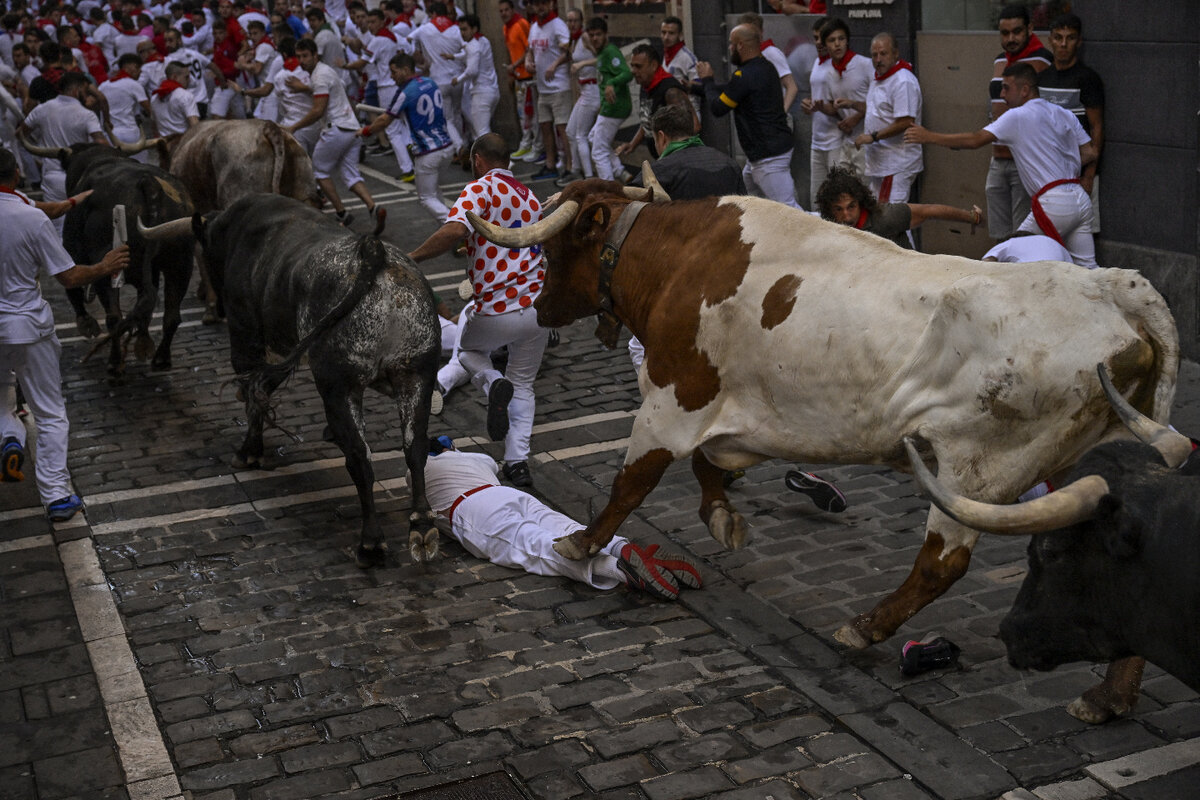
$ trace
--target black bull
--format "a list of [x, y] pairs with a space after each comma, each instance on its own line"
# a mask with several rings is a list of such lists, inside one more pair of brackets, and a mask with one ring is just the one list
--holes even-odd
[[[368, 386], [397, 400], [413, 505], [410, 521], [410, 550], [415, 561], [428, 559], [437, 552], [437, 533], [425, 494], [424, 468], [428, 452], [427, 428], [440, 344], [440, 329], [430, 286], [407, 257], [372, 236], [356, 237], [325, 215], [297, 201], [276, 195], [260, 194], [243, 197], [206, 223], [197, 215], [194, 223], [211, 279], [227, 315], [232, 365], [246, 406], [248, 430], [233, 466], [258, 467], [263, 453], [262, 435], [270, 395], [290, 374], [306, 352], [334, 440], [343, 452], [362, 507], [363, 527], [356, 558], [361, 567], [380, 565], [385, 557], [382, 530], [373, 504], [373, 470], [363, 432], [362, 398]], [[266, 365], [268, 351], [286, 357], [281, 364]]]
[[[130, 250], [130, 266], [125, 273], [126, 281], [138, 291], [135, 305], [123, 319], [108, 277], [97, 282], [97, 293], [106, 308], [111, 345], [109, 373], [118, 378], [124, 373], [123, 341], [126, 333], [136, 339], [135, 351], [140, 358], [148, 357], [153, 346], [148, 330], [156, 303], [159, 281], [163, 282], [164, 306], [162, 339], [154, 353], [151, 367], [164, 370], [171, 367], [170, 347], [181, 320], [180, 307], [191, 277], [194, 247], [190, 230], [184, 225], [179, 232], [159, 239], [148, 239], [137, 231], [137, 219], [152, 227], [182, 218], [190, 218], [194, 206], [183, 184], [164, 170], [126, 158], [119, 151], [101, 146], [77, 146], [63, 160], [67, 170], [67, 193], [75, 194], [91, 189], [93, 194], [67, 213], [63, 234], [64, 246], [77, 263], [97, 263], [113, 246], [112, 211], [117, 204], [125, 206]], [[82, 290], [68, 291], [84, 336], [99, 331], [86, 327], [84, 317], [95, 326], [84, 307]]]
[[1143, 659], [1150, 660], [1194, 689], [1200, 690], [1200, 535], [1200, 506], [1195, 499], [1200, 488], [1200, 458], [1191, 458], [1191, 443], [1187, 438], [1143, 417], [1118, 396], [1102, 369], [1101, 378], [1112, 404], [1142, 442], [1116, 441], [1097, 445], [1078, 462], [1062, 489], [1038, 500], [1014, 506], [995, 506], [969, 500], [946, 490], [924, 466], [911, 442], [907, 444], [915, 475], [939, 507], [964, 524], [999, 534], [1034, 534], [1028, 546], [1029, 571], [999, 631], [1015, 668], [1046, 670], [1075, 661], [1111, 661], [1109, 691], [1118, 696], [1089, 697], [1087, 693], [1068, 710], [1091, 723], [1105, 720], [1110, 712], [1130, 709], [1136, 700]]

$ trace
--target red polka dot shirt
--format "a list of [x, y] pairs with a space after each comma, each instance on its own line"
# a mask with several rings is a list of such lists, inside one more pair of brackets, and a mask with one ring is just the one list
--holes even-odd
[[[541, 245], [515, 250], [501, 247], [472, 232], [467, 239], [469, 260], [468, 275], [473, 287], [476, 314], [499, 315], [530, 306], [539, 294], [544, 277]], [[471, 210], [483, 219], [500, 226], [511, 228], [523, 227], [541, 219], [541, 209], [537, 198], [506, 169], [494, 169], [466, 186], [450, 211], [447, 221], [459, 221], [471, 229], [466, 213]]]

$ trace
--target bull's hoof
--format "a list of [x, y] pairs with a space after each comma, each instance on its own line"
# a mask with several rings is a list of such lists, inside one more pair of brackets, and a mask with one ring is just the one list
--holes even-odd
[[[1132, 705], [1118, 698], [1112, 696], [1092, 698], [1087, 697], [1095, 690], [1090, 690], [1082, 696], [1071, 702], [1066, 709], [1068, 714], [1086, 723], [1096, 725], [1103, 724], [1116, 717], [1124, 716], [1132, 710]], [[1109, 695], [1108, 691], [1097, 693]]]
[[202, 324], [210, 325], [219, 323], [220, 319], [215, 306], [207, 306], [202, 317]]
[[834, 634], [835, 640], [851, 649], [858, 650], [866, 649], [872, 644], [865, 636], [852, 625], [848, 624], [841, 627]]
[[708, 520], [708, 527], [711, 536], [728, 549], [738, 549], [743, 546], [747, 533], [746, 523], [742, 515], [724, 504], [720, 504], [713, 507]]
[[77, 316], [76, 322], [77, 333], [84, 338], [94, 338], [100, 334], [100, 328], [99, 324], [94, 318], [87, 314]]
[[238, 454], [231, 459], [231, 466], [236, 469], [258, 469], [261, 465], [261, 461], [259, 457], [255, 456], [245, 456]]
[[356, 550], [356, 565], [363, 569], [367, 569], [377, 567], [383, 567], [386, 561], [387, 553], [386, 545], [382, 544], [369, 548], [360, 544]]
[[439, 531], [435, 528], [431, 528], [422, 533], [418, 530], [411, 530], [409, 536], [409, 552], [413, 563], [430, 563], [437, 557], [439, 548]]
[[553, 545], [554, 550], [569, 560], [581, 561], [589, 557], [589, 547], [584, 537], [584, 532], [581, 528], [566, 536], [556, 539]]
[[144, 362], [150, 358], [154, 351], [155, 347], [152, 337], [145, 333], [137, 335], [135, 341], [134, 350], [135, 356], [139, 362]]

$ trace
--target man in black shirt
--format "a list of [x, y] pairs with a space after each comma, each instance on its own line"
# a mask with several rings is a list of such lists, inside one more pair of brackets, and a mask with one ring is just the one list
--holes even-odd
[[697, 68], [700, 79], [698, 87], [704, 94], [711, 112], [720, 117], [733, 111], [739, 142], [747, 158], [747, 163], [743, 170], [744, 181], [751, 192], [800, 209], [795, 199], [795, 188], [790, 169], [790, 164], [794, 140], [783, 105], [780, 78], [774, 67], [761, 54], [761, 36], [751, 25], [739, 25], [730, 32], [731, 59], [736, 68], [728, 84], [722, 85], [715, 84], [713, 70], [709, 62], [699, 62]]
[[1039, 74], [1039, 95], [1047, 101], [1065, 108], [1075, 114], [1084, 129], [1091, 137], [1097, 152], [1097, 159], [1084, 166], [1079, 178], [1082, 188], [1091, 196], [1093, 208], [1092, 233], [1099, 233], [1099, 195], [1097, 175], [1099, 156], [1103, 143], [1104, 88], [1100, 76], [1077, 57], [1081, 41], [1082, 22], [1077, 15], [1069, 13], [1057, 17], [1051, 24], [1050, 50], [1053, 56], [1053, 65]]
[[659, 152], [654, 144], [651, 119], [657, 111], [667, 105], [674, 105], [692, 110], [693, 133], [699, 131], [699, 121], [686, 90], [681, 83], [662, 67], [658, 51], [651, 45], [644, 43], [638, 45], [632, 50], [629, 61], [629, 67], [640, 88], [639, 112], [640, 124], [632, 139], [616, 148], [615, 152], [619, 156], [629, 153], [644, 141], [653, 158], [659, 158]]
[[[747, 194], [740, 166], [726, 154], [705, 145], [693, 128], [691, 114], [679, 106], [667, 105], [656, 111], [651, 121], [656, 148], [662, 154], [652, 167], [655, 177], [672, 200], [700, 199], [704, 197]], [[640, 175], [635, 181], [635, 185], [641, 185]]]

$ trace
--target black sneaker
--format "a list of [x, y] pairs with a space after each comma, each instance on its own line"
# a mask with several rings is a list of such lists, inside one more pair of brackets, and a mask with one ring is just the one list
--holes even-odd
[[353, 218], [349, 211], [344, 210], [340, 212], [336, 212], [335, 216], [338, 222], [345, 227], [349, 227], [353, 220]]
[[7, 482], [19, 482], [24, 480], [24, 475], [21, 469], [24, 458], [24, 449], [15, 437], [7, 437], [0, 445], [0, 480]]
[[788, 471], [785, 477], [785, 484], [790, 490], [804, 494], [810, 497], [819, 509], [832, 513], [840, 513], [846, 510], [847, 504], [845, 497], [839, 489], [833, 483], [814, 474], [797, 470]]
[[546, 166], [532, 176], [531, 176], [530, 180], [542, 180], [558, 178], [559, 174], [557, 170], [551, 166]]
[[627, 585], [662, 600], [676, 600], [679, 593], [679, 585], [675, 575], [646, 554], [641, 548], [632, 543], [625, 543], [619, 552], [617, 567], [625, 575]]
[[514, 390], [512, 383], [507, 378], [497, 378], [491, 385], [488, 397], [487, 422], [487, 430], [489, 437], [492, 441], [500, 441], [504, 439], [509, 429], [508, 405], [513, 396]]
[[900, 660], [900, 673], [905, 676], [914, 676], [929, 670], [949, 667], [955, 665], [961, 651], [959, 647], [943, 637], [937, 637], [928, 642], [909, 641], [902, 648]]
[[533, 482], [526, 460], [504, 465], [502, 472], [506, 480], [514, 486], [522, 488], [533, 487]]

